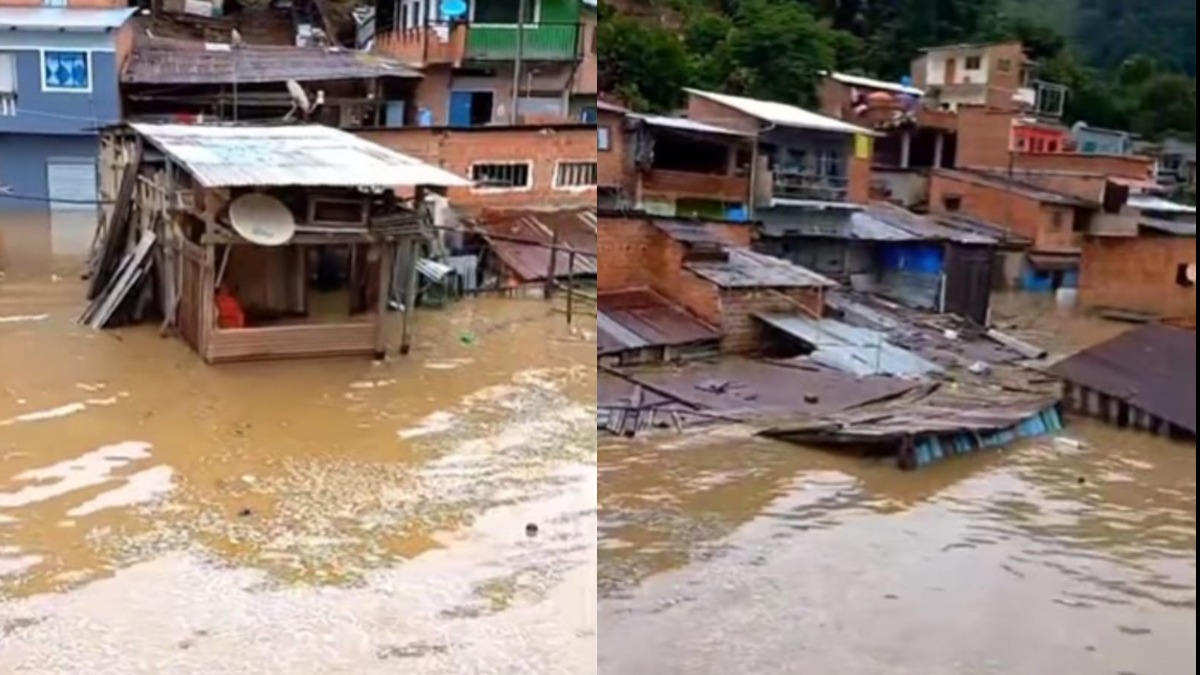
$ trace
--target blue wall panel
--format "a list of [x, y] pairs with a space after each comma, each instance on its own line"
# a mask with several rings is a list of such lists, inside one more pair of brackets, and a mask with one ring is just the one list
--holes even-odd
[[48, 158], [67, 158], [94, 159], [98, 154], [98, 138], [94, 136], [65, 136], [0, 134], [0, 185], [8, 186], [15, 197], [6, 197], [0, 193], [0, 211], [43, 211], [48, 209], [48, 193], [46, 165]]

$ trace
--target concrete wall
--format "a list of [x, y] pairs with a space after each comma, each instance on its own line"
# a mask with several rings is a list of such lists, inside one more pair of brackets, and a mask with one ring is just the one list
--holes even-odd
[[85, 52], [91, 54], [91, 91], [45, 91], [42, 86], [42, 53], [36, 49], [8, 49], [0, 43], [0, 52], [10, 52], [16, 55], [18, 101], [16, 115], [0, 116], [0, 133], [95, 135], [94, 127], [118, 121], [121, 115], [118, 82], [117, 56], [114, 51], [102, 51], [81, 48], [50, 34], [37, 34], [47, 49], [59, 49]]
[[452, 189], [448, 195], [454, 205], [469, 208], [568, 207], [596, 206], [596, 188], [557, 188], [553, 183], [559, 162], [596, 162], [596, 127], [581, 125], [572, 126], [484, 127], [470, 129], [423, 128], [377, 129], [355, 132], [364, 138], [446, 169], [469, 178], [473, 162], [527, 162], [531, 164], [533, 182], [531, 188], [511, 190], [481, 189]]
[[7, 211], [41, 212], [48, 210], [47, 160], [54, 158], [94, 160], [98, 153], [98, 138], [94, 136], [73, 136], [14, 134], [0, 134], [0, 186], [7, 186], [15, 197], [6, 197], [0, 193], [0, 210]]
[[1121, 309], [1169, 318], [1196, 318], [1196, 286], [1177, 284], [1180, 265], [1196, 265], [1196, 238], [1143, 236], [1126, 238], [1110, 237], [1092, 237], [1084, 243], [1080, 282], [1079, 299], [1084, 307]]

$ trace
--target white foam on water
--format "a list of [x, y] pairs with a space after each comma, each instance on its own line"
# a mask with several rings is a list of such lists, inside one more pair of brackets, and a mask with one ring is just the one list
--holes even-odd
[[13, 480], [17, 482], [37, 483], [13, 492], [0, 492], [0, 508], [17, 508], [67, 495], [78, 490], [102, 484], [110, 480], [112, 471], [150, 456], [150, 445], [142, 442], [126, 442], [102, 447], [75, 458], [46, 467], [25, 471], [15, 476]]
[[427, 369], [436, 370], [453, 370], [474, 363], [474, 359], [470, 358], [459, 358], [428, 362], [423, 366]]
[[446, 432], [452, 429], [457, 418], [453, 413], [446, 411], [438, 411], [426, 416], [414, 426], [397, 432], [398, 437], [403, 441]]
[[12, 557], [6, 557], [3, 551], [0, 551], [0, 577], [9, 576], [15, 576], [23, 573], [43, 562], [44, 559], [40, 556], [34, 555], [28, 555]]
[[8, 426], [13, 424], [30, 422], [43, 421], [65, 417], [81, 412], [87, 408], [86, 403], [80, 402], [76, 402], [49, 409], [22, 414], [0, 422], [0, 426]]
[[45, 320], [49, 318], [49, 314], [42, 314], [38, 315], [26, 315], [0, 316], [0, 324], [37, 322]]
[[79, 506], [68, 511], [67, 515], [73, 518], [87, 516], [109, 508], [124, 507], [150, 503], [173, 490], [174, 471], [170, 466], [159, 465], [130, 475], [126, 480], [125, 484], [113, 490], [103, 493]]

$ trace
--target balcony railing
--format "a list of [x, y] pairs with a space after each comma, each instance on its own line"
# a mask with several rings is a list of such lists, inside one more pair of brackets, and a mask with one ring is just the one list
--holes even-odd
[[581, 57], [582, 24], [578, 22], [542, 22], [519, 27], [515, 25], [472, 25], [468, 34], [466, 48], [466, 57], [475, 60], [514, 60], [518, 53], [518, 35], [523, 34], [523, 43], [520, 47], [521, 58], [531, 61], [569, 61]]
[[387, 55], [419, 65], [432, 64], [460, 64], [463, 58], [467, 31], [467, 24], [449, 24], [442, 23], [396, 29], [386, 33], [376, 34], [375, 45], [376, 50]]
[[665, 195], [712, 199], [729, 202], [741, 203], [748, 199], [750, 188], [748, 177], [741, 176], [718, 175], [659, 169], [651, 169], [642, 175], [642, 188], [644, 192]]
[[784, 172], [776, 171], [772, 176], [773, 198], [803, 201], [840, 202], [847, 201], [849, 194], [849, 179], [843, 176], [791, 171]]

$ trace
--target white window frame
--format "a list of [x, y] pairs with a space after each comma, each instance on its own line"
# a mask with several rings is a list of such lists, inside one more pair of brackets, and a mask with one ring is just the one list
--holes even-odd
[[[571, 191], [582, 192], [598, 188], [599, 184], [599, 180], [598, 161], [594, 159], [583, 159], [569, 160], [558, 160], [555, 164], [553, 179], [553, 189], [560, 191]], [[590, 165], [594, 167], [595, 182], [589, 185], [563, 185], [560, 181], [561, 171], [565, 165]]]
[[[469, 19], [471, 25], [479, 27], [492, 28], [502, 28], [517, 29], [518, 23], [506, 24], [482, 23], [476, 23], [475, 18], [476, 8], [476, 4], [475, 0], [471, 0], [470, 4]], [[526, 28], [540, 25], [542, 4], [540, 0], [531, 0], [534, 4], [533, 19], [532, 23], [524, 24]]]
[[597, 152], [613, 152], [612, 134], [613, 128], [607, 125], [597, 125]]
[[478, 194], [524, 192], [532, 191], [536, 182], [535, 173], [535, 163], [531, 160], [478, 160], [472, 162], [468, 168], [468, 174], [473, 182], [476, 167], [488, 165], [507, 166], [526, 166], [528, 178], [527, 185], [514, 187], [478, 186], [473, 186], [471, 191]]
[[[17, 115], [17, 99], [19, 94], [20, 86], [18, 78], [17, 59], [17, 55], [15, 51], [0, 51], [0, 57], [4, 58], [11, 70], [10, 76], [12, 85], [12, 92], [0, 92], [0, 117], [12, 117]], [[6, 64], [0, 61], [0, 67]]]
[[[55, 48], [40, 48], [39, 53], [39, 64], [41, 91], [48, 93], [77, 94], [89, 94], [93, 93], [95, 81], [93, 50], [87, 49]], [[80, 89], [55, 87], [47, 85], [46, 76], [46, 52], [55, 53], [66, 53], [75, 52], [84, 54], [86, 59], [88, 75], [88, 87]]]

